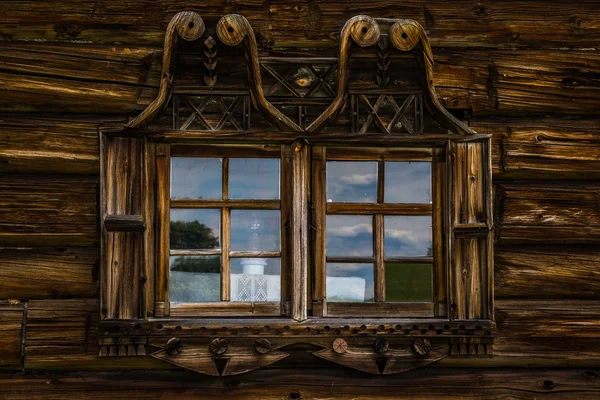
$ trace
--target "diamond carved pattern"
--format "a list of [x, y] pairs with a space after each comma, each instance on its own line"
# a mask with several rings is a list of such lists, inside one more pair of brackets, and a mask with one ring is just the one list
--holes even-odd
[[[241, 131], [249, 128], [249, 112], [250, 103], [246, 96], [224, 96], [216, 95], [196, 96], [176, 95], [173, 99], [173, 128], [179, 130], [196, 129], [216, 131], [227, 129], [237, 130]], [[187, 118], [181, 118], [180, 112], [191, 112]]]
[[402, 133], [411, 134], [417, 134], [422, 133], [422, 105], [421, 96], [417, 94], [401, 95], [382, 94], [377, 96], [357, 95], [353, 95], [351, 101], [353, 110], [352, 113], [352, 121], [353, 131], [357, 133], [369, 133], [373, 126], [380, 132], [386, 134]]

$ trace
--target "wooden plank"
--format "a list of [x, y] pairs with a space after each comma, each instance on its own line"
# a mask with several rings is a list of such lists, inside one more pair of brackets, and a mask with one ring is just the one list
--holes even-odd
[[170, 368], [167, 364], [157, 362], [150, 357], [125, 357], [119, 358], [118, 363], [112, 357], [99, 357], [98, 335], [99, 309], [99, 303], [97, 299], [67, 299], [63, 300], [31, 300], [28, 305], [25, 348], [25, 370], [51, 369], [66, 370], [101, 369], [99, 370], [150, 368]]
[[374, 203], [327, 203], [326, 206], [327, 214], [338, 214], [361, 215], [371, 215], [377, 213], [389, 215], [431, 215], [432, 211], [432, 204], [413, 204], [409, 203], [401, 204], [392, 204], [386, 203], [382, 204]]
[[17, 301], [14, 305], [6, 302], [0, 302], [0, 349], [1, 353], [0, 360], [0, 371], [9, 370], [20, 370], [22, 367], [21, 340], [22, 334], [22, 326], [24, 319], [24, 304]]
[[37, 176], [29, 175], [1, 175], [0, 180], [0, 245], [5, 246], [33, 246], [37, 247], [60, 246], [92, 246], [97, 244], [99, 239], [97, 221], [98, 216], [97, 197], [98, 177]]
[[308, 208], [309, 195], [310, 191], [309, 186], [310, 166], [308, 143], [303, 139], [298, 139], [292, 145], [292, 176], [293, 180], [292, 189], [291, 231], [291, 248], [292, 252], [291, 277], [291, 316], [294, 320], [301, 321], [307, 319], [308, 297], [309, 292], [308, 275], [308, 256], [309, 236], [308, 227], [309, 223]]
[[[481, 3], [469, 0], [449, 5], [442, 1], [413, 0], [401, 3], [388, 0], [369, 6], [368, 14], [373, 17], [415, 18], [426, 28], [433, 45], [468, 47], [595, 47], [600, 35], [597, 21], [600, 17], [593, 1], [567, 3], [557, 0], [549, 1], [542, 10], [537, 2], [528, 0], [513, 4], [497, 3]], [[0, 28], [6, 40], [82, 41], [98, 43], [117, 43], [161, 45], [164, 35], [164, 28], [176, 11], [181, 9], [180, 4], [172, 0], [148, 1], [122, 4], [114, 0], [105, 1], [100, 8], [90, 3], [75, 3], [64, 1], [41, 5], [31, 0], [7, 3], [0, 11], [2, 16]], [[329, 35], [340, 32], [343, 23], [351, 16], [366, 12], [359, 4], [351, 5], [339, 0], [321, 3], [316, 8], [303, 0], [282, 4], [274, 4], [267, 7], [256, 1], [233, 4], [211, 1], [200, 4], [189, 5], [187, 9], [198, 12], [210, 27], [224, 14], [241, 13], [248, 19], [261, 39], [260, 44], [264, 47], [336, 47], [336, 41]]]
[[223, 302], [199, 303], [173, 303], [170, 307], [170, 317], [186, 317], [200, 316], [204, 317], [241, 316], [279, 316], [281, 312], [280, 302], [237, 302], [221, 301]]
[[349, 303], [327, 302], [327, 316], [332, 317], [357, 317], [361, 316], [368, 317], [399, 317], [404, 318], [415, 317], [419, 318], [428, 317], [434, 317], [434, 303], [409, 302], [405, 303], [387, 303], [363, 302]]
[[576, 244], [592, 244], [600, 242], [600, 211], [598, 204], [600, 187], [595, 180], [588, 183], [557, 182], [548, 184], [531, 182], [509, 183], [500, 183], [496, 184], [495, 230], [501, 244], [542, 244], [547, 243]]
[[97, 247], [78, 247], [76, 248], [40, 248], [0, 249], [0, 299], [36, 299], [54, 297], [78, 297], [82, 298], [98, 296], [98, 274], [99, 252]]
[[568, 119], [550, 118], [497, 118], [495, 119], [470, 119], [470, 126], [478, 132], [484, 134], [493, 134], [493, 172], [495, 178], [532, 179], [600, 179], [600, 121], [593, 119], [572, 118]]
[[171, 208], [217, 208], [226, 207], [232, 209], [236, 208], [243, 209], [264, 209], [269, 210], [280, 209], [281, 205], [280, 200], [218, 200], [196, 199], [175, 199], [171, 201]]
[[528, 246], [516, 245], [514, 246], [497, 246], [495, 250], [495, 270], [496, 298], [526, 299], [598, 299], [600, 295], [600, 251], [594, 246]]

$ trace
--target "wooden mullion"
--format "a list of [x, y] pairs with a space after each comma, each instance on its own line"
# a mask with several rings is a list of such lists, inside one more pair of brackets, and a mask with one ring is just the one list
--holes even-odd
[[312, 241], [314, 272], [314, 281], [313, 300], [320, 303], [321, 310], [315, 310], [320, 305], [313, 303], [313, 314], [317, 314], [321, 316], [326, 316], [326, 310], [324, 306], [324, 301], [326, 297], [326, 247], [325, 249], [326, 240], [326, 148], [322, 146], [317, 146], [312, 148], [312, 213], [311, 218], [313, 230], [312, 231]]
[[410, 264], [430, 264], [434, 263], [435, 258], [433, 257], [385, 257], [384, 260], [385, 262], [396, 263], [403, 264], [401, 263]]
[[223, 208], [221, 211], [221, 245], [222, 249], [221, 262], [221, 301], [230, 301], [230, 236], [231, 231], [230, 210], [229, 208]]
[[443, 220], [446, 207], [444, 198], [445, 188], [444, 176], [446, 166], [445, 159], [440, 156], [443, 150], [436, 148], [432, 163], [432, 175], [431, 179], [432, 191], [433, 213], [432, 217], [433, 241], [433, 276], [435, 312], [436, 316], [445, 316], [448, 310], [447, 305], [448, 300], [447, 293], [447, 271], [445, 270], [444, 253], [444, 225]]
[[415, 216], [428, 215], [432, 215], [433, 206], [430, 204], [408, 203], [404, 204], [390, 204], [386, 203], [382, 204], [376, 203], [327, 203], [326, 208], [327, 214], [350, 215], [371, 215], [375, 214]]
[[228, 199], [229, 177], [229, 160], [226, 156], [222, 160], [222, 197], [223, 201]]
[[374, 290], [375, 302], [384, 302], [386, 296], [385, 289], [385, 271], [384, 248], [384, 215], [380, 214], [374, 215], [374, 244], [375, 266], [374, 277]]
[[299, 321], [306, 320], [307, 316], [307, 289], [308, 249], [308, 152], [308, 147], [303, 139], [298, 139], [292, 144], [293, 158], [293, 190], [291, 227], [292, 231], [292, 282], [291, 317], [295, 320]]
[[331, 263], [373, 263], [377, 262], [375, 257], [331, 257], [327, 256], [326, 258], [326, 262]]
[[232, 200], [228, 199], [224, 200], [194, 199], [173, 199], [171, 202], [171, 208], [180, 208], [184, 209], [189, 208], [216, 208], [243, 209], [266, 210], [279, 210], [281, 207], [281, 200]]
[[290, 275], [292, 267], [291, 256], [291, 232], [290, 225], [291, 221], [292, 197], [292, 169], [291, 148], [287, 145], [280, 145], [280, 180], [281, 220], [280, 226], [281, 234], [281, 266], [280, 277], [281, 281], [280, 308], [280, 314], [285, 315], [289, 314], [289, 308], [285, 306], [290, 302], [290, 283], [291, 279]]
[[385, 170], [385, 165], [383, 161], [378, 161], [377, 187], [377, 203], [382, 204], [384, 203], [385, 187], [385, 176], [384, 178]]
[[169, 252], [171, 256], [208, 256], [221, 255], [222, 251], [222, 250], [218, 249], [214, 250], [183, 250], [173, 249]]
[[156, 246], [157, 273], [156, 271], [155, 314], [156, 317], [168, 316], [170, 308], [169, 297], [169, 270], [170, 258], [169, 254], [170, 244], [169, 230], [170, 224], [170, 145], [159, 142], [156, 146], [156, 172], [157, 184], [156, 221], [157, 225]]
[[278, 251], [230, 251], [229, 256], [230, 260], [232, 258], [278, 258], [282, 256], [282, 253]]

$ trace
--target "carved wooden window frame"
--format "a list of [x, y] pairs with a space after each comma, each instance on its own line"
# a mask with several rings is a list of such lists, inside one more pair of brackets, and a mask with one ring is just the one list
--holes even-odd
[[[279, 131], [248, 130], [245, 121], [241, 130], [224, 132], [214, 129], [199, 131], [154, 129], [146, 127], [166, 106], [173, 95], [174, 55], [179, 38], [195, 41], [204, 33], [204, 23], [196, 13], [183, 12], [176, 15], [167, 28], [161, 83], [157, 98], [143, 112], [124, 127], [104, 127], [100, 133], [102, 238], [100, 356], [145, 355], [150, 348], [157, 348], [151, 356], [192, 370], [213, 375], [231, 375], [259, 368], [287, 356], [282, 347], [299, 342], [307, 342], [322, 348], [314, 354], [325, 359], [367, 372], [383, 374], [399, 372], [429, 364], [447, 356], [466, 356], [491, 355], [495, 328], [493, 313], [493, 263], [490, 135], [477, 134], [443, 108], [435, 95], [432, 73], [432, 52], [423, 29], [416, 21], [379, 19], [359, 15], [350, 19], [341, 31], [337, 91], [331, 103], [312, 123], [295, 122], [264, 98], [256, 40], [249, 22], [241, 15], [227, 15], [216, 24], [220, 41], [231, 46], [243, 43], [248, 64], [248, 90], [254, 108]], [[165, 194], [171, 146], [241, 144], [280, 146], [290, 167], [289, 278], [293, 288], [284, 303], [284, 316], [265, 318], [169, 317], [164, 272], [168, 248], [168, 198]], [[326, 147], [381, 148], [423, 148], [431, 150], [443, 178], [437, 187], [435, 196], [443, 199], [434, 207], [442, 207], [435, 216], [443, 244], [436, 249], [437, 268], [446, 279], [445, 284], [437, 287], [434, 316], [390, 315], [383, 312], [373, 317], [333, 317], [328, 314], [322, 288], [315, 279], [311, 256], [319, 253], [311, 243], [309, 199], [311, 179], [319, 179], [319, 175], [310, 174], [311, 156]], [[341, 111], [348, 99], [349, 54], [352, 42], [362, 47], [374, 46], [382, 36], [379, 25], [390, 27], [386, 39], [398, 50], [414, 54], [420, 71], [421, 97], [429, 112], [449, 132], [442, 134], [411, 132], [407, 135], [397, 135], [381, 123], [373, 106], [370, 112], [383, 134], [369, 134], [352, 118], [353, 133], [322, 131]], [[358, 103], [359, 94], [351, 98], [352, 107]], [[378, 73], [376, 81], [385, 83], [385, 77]], [[243, 100], [244, 110], [249, 110], [249, 101]], [[314, 315], [307, 317], [311, 307]]]

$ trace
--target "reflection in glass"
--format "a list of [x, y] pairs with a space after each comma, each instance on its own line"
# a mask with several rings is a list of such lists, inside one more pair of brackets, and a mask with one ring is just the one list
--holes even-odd
[[373, 256], [373, 216], [327, 215], [326, 224], [326, 254], [330, 257], [346, 257]]
[[280, 258], [231, 258], [231, 285], [230, 289], [231, 301], [248, 302], [276, 302], [280, 301], [281, 288], [280, 273]]
[[431, 203], [432, 199], [431, 194], [431, 162], [385, 162], [384, 191], [384, 202], [389, 203]]
[[170, 249], [199, 249], [204, 250], [220, 248], [220, 210], [216, 209], [171, 209], [170, 214]]
[[326, 268], [326, 296], [328, 302], [372, 302], [374, 299], [374, 268], [373, 264], [367, 263], [327, 263]]
[[235, 158], [229, 159], [229, 199], [279, 199], [279, 187], [280, 183], [279, 170], [279, 159]]
[[231, 210], [231, 251], [280, 251], [280, 210]]
[[170, 302], [175, 303], [188, 303], [220, 301], [220, 288], [221, 284], [220, 280], [221, 260], [221, 256], [170, 256], [170, 271], [169, 290]]
[[432, 264], [415, 264], [393, 263], [389, 262], [385, 264], [386, 301], [391, 302], [429, 302], [433, 301], [433, 268]]
[[431, 216], [384, 216], [385, 236], [384, 249], [386, 257], [411, 257], [432, 256], [432, 227]]
[[217, 158], [177, 157], [171, 158], [171, 199], [222, 199], [222, 160]]
[[359, 202], [364, 203], [377, 201], [377, 162], [345, 161], [327, 161], [326, 166], [326, 192], [327, 202]]

